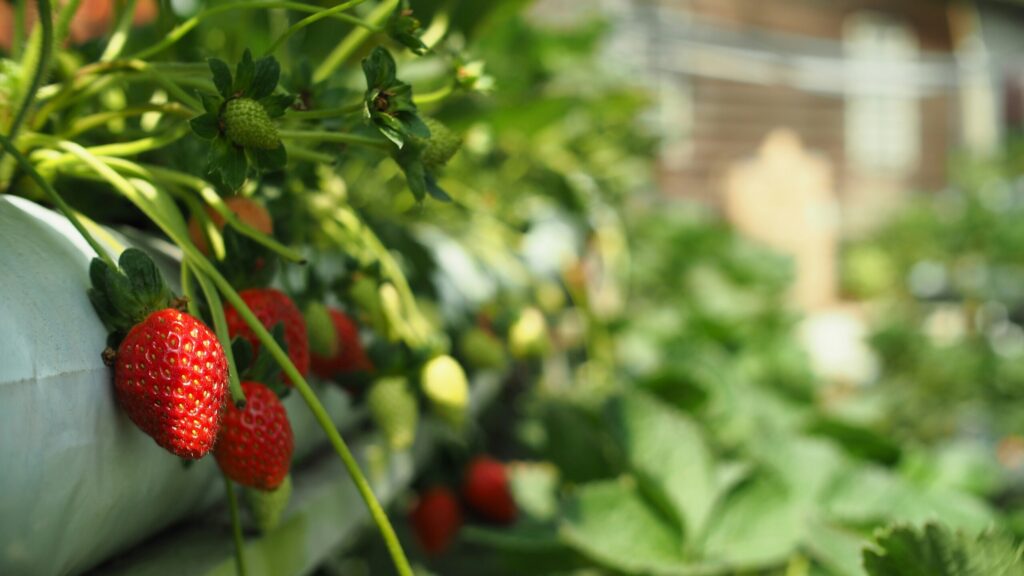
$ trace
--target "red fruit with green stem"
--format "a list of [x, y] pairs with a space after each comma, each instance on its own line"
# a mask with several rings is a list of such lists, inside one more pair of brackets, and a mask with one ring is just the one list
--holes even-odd
[[177, 456], [187, 459], [199, 459], [213, 449], [227, 395], [228, 371], [225, 353], [213, 332], [199, 320], [172, 307], [176, 302], [153, 263], [142, 251], [130, 249], [121, 254], [118, 270], [97, 258], [89, 268], [92, 287], [89, 291], [90, 299], [110, 333], [104, 359], [113, 366], [115, 393], [118, 403], [132, 421], [159, 445]]
[[410, 515], [410, 521], [418, 540], [424, 551], [431, 555], [436, 555], [445, 551], [451, 544], [462, 524], [462, 514], [457, 499], [452, 491], [444, 487], [435, 487], [421, 493]]
[[374, 367], [365, 350], [359, 338], [359, 329], [356, 323], [345, 313], [335, 308], [329, 308], [328, 311], [338, 339], [337, 353], [330, 357], [320, 356], [316, 354], [311, 355], [312, 372], [321, 378], [328, 379], [355, 372], [372, 372]]
[[506, 524], [514, 522], [517, 516], [517, 508], [510, 489], [505, 465], [496, 459], [486, 456], [480, 456], [471, 461], [465, 472], [462, 490], [463, 497], [472, 510], [485, 519], [495, 523]]
[[246, 404], [240, 408], [230, 405], [226, 411], [214, 451], [215, 457], [221, 469], [229, 478], [242, 485], [264, 491], [274, 490], [284, 481], [289, 471], [294, 445], [293, 434], [284, 405], [270, 388], [258, 382], [246, 381], [241, 384], [246, 397]]
[[[289, 358], [301, 375], [307, 376], [310, 366], [310, 360], [307, 329], [302, 314], [291, 299], [281, 291], [271, 288], [255, 288], [240, 292], [240, 296], [265, 328], [271, 329], [279, 323], [283, 325], [285, 342]], [[245, 339], [251, 344], [257, 356], [260, 348], [259, 339], [234, 308], [229, 306], [224, 310], [231, 338], [238, 336]], [[286, 379], [286, 383], [290, 386], [291, 382]]]

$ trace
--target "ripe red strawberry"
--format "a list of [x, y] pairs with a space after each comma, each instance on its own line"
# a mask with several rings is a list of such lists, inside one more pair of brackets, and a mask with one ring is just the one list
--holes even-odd
[[430, 555], [440, 554], [448, 548], [462, 524], [462, 514], [457, 500], [452, 491], [444, 487], [433, 487], [420, 495], [410, 515], [410, 521], [419, 542], [423, 549]]
[[293, 435], [285, 407], [274, 392], [260, 382], [246, 381], [241, 384], [247, 401], [243, 408], [238, 408], [232, 404], [228, 405], [214, 451], [219, 466], [228, 477], [242, 485], [266, 491], [275, 489], [283, 482], [289, 471], [294, 445]]
[[372, 372], [375, 368], [367, 355], [359, 338], [359, 328], [349, 316], [337, 309], [329, 308], [329, 313], [338, 338], [338, 351], [333, 357], [324, 357], [312, 353], [311, 361], [313, 373], [324, 379], [334, 378], [339, 375], [354, 372]]
[[187, 314], [169, 308], [154, 312], [130, 329], [118, 348], [114, 369], [116, 398], [131, 420], [162, 447], [182, 458], [198, 459], [210, 451], [216, 439], [226, 395], [228, 375], [225, 355], [215, 335], [202, 322]]
[[481, 456], [474, 459], [467, 468], [464, 479], [462, 490], [463, 497], [469, 506], [478, 514], [485, 519], [496, 523], [507, 524], [515, 521], [517, 514], [517, 508], [511, 493], [504, 463], [487, 456]]
[[[289, 358], [304, 377], [309, 373], [310, 361], [307, 329], [302, 314], [291, 299], [281, 291], [270, 288], [256, 288], [243, 291], [239, 294], [265, 328], [270, 330], [279, 323], [284, 323], [284, 338]], [[260, 343], [257, 337], [234, 308], [229, 306], [224, 310], [231, 338], [238, 336], [245, 338], [252, 345], [254, 353], [259, 354]], [[285, 378], [287, 385], [292, 385], [289, 379]]]

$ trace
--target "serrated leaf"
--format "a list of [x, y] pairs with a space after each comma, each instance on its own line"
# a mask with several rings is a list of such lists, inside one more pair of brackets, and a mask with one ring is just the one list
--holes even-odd
[[1019, 576], [1024, 573], [1022, 550], [1007, 539], [998, 535], [986, 534], [976, 538], [971, 538], [934, 523], [929, 523], [920, 529], [905, 525], [897, 525], [876, 533], [875, 542], [863, 551], [863, 565], [869, 576]]
[[805, 536], [807, 528], [799, 499], [789, 492], [782, 482], [769, 476], [763, 475], [754, 478], [731, 494], [720, 506], [708, 528], [708, 533], [704, 548], [707, 557], [742, 569], [754, 569], [770, 566], [784, 561], [797, 547]]
[[214, 114], [206, 113], [190, 120], [190, 125], [194, 133], [200, 137], [209, 140], [216, 138], [219, 133], [219, 122], [218, 117]]
[[272, 149], [250, 149], [249, 151], [252, 155], [259, 169], [265, 171], [275, 171], [284, 168], [287, 163], [287, 156], [286, 149], [283, 143], [276, 148]]
[[568, 544], [586, 556], [606, 566], [632, 574], [674, 574], [683, 572], [687, 563], [683, 554], [682, 535], [642, 497], [635, 485], [620, 481], [608, 481], [588, 484], [579, 487], [565, 504], [561, 532]]
[[224, 98], [230, 98], [232, 91], [232, 75], [227, 63], [222, 60], [215, 58], [209, 58], [208, 64], [212, 74], [214, 84], [220, 94]]
[[276, 59], [272, 56], [267, 56], [255, 62], [255, 70], [253, 79], [247, 93], [248, 97], [259, 100], [273, 93], [278, 84], [280, 76], [280, 66]]
[[270, 117], [275, 118], [282, 116], [288, 108], [295, 103], [295, 94], [273, 94], [259, 99], [260, 104], [264, 107]]
[[232, 89], [232, 94], [246, 94], [252, 84], [256, 71], [256, 67], [250, 51], [246, 49], [236, 68], [235, 78]]
[[642, 485], [652, 491], [657, 499], [663, 501], [685, 531], [688, 539], [695, 539], [702, 531], [709, 516], [716, 492], [713, 460], [697, 425], [681, 412], [645, 394], [632, 393], [611, 401], [608, 413], [612, 431]]

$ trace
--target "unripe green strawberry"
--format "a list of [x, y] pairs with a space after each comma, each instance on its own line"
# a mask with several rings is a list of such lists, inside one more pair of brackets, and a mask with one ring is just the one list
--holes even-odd
[[410, 446], [415, 438], [419, 412], [417, 400], [408, 385], [406, 379], [399, 377], [377, 379], [367, 394], [367, 401], [371, 416], [376, 424], [387, 438], [391, 447], [396, 450], [401, 450]]
[[432, 359], [423, 367], [421, 375], [421, 383], [424, 393], [430, 402], [433, 409], [441, 419], [455, 427], [461, 427], [464, 422], [468, 403], [468, 380], [462, 367], [455, 359], [447, 355], [441, 355]]
[[424, 122], [432, 134], [427, 141], [422, 153], [422, 160], [425, 167], [432, 170], [445, 165], [458, 151], [462, 144], [462, 139], [441, 122], [429, 117], [422, 117]]
[[292, 484], [290, 473], [277, 488], [269, 491], [254, 489], [246, 489], [246, 498], [251, 512], [257, 526], [261, 532], [266, 533], [276, 528], [290, 500], [292, 492]]
[[228, 138], [237, 145], [248, 148], [263, 149], [274, 149], [281, 145], [277, 129], [266, 110], [259, 102], [249, 98], [234, 98], [227, 102], [223, 115], [223, 121]]
[[522, 310], [519, 317], [511, 327], [509, 333], [509, 348], [512, 355], [516, 358], [523, 358], [540, 356], [547, 352], [550, 344], [550, 340], [547, 331], [547, 325], [543, 313], [535, 307], [527, 307]]
[[333, 357], [340, 352], [338, 335], [327, 306], [319, 302], [312, 302], [305, 307], [304, 316], [308, 331], [310, 352], [312, 357]]
[[471, 367], [479, 369], [500, 369], [505, 365], [506, 355], [502, 343], [490, 332], [478, 327], [473, 327], [463, 333], [459, 343], [461, 353]]

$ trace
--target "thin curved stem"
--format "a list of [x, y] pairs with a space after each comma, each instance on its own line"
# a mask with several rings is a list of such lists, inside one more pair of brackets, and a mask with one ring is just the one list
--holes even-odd
[[[265, 53], [267, 55], [273, 54], [285, 41], [298, 31], [315, 23], [323, 19], [344, 11], [366, 1], [364, 0], [350, 0], [302, 19], [291, 26], [272, 43]], [[370, 23], [357, 18], [346, 15], [347, 21], [367, 29], [373, 32], [379, 32], [380, 28]]]
[[228, 502], [229, 512], [231, 521], [236, 563], [236, 572], [238, 576], [246, 576], [247, 571], [246, 568], [244, 550], [244, 538], [240, 518], [238, 500], [234, 487], [234, 483], [224, 474], [225, 487], [225, 491]]
[[[200, 12], [177, 26], [172, 30], [159, 42], [134, 54], [134, 58], [147, 58], [164, 50], [179, 41], [189, 32], [195, 28], [205, 19], [216, 15], [234, 10], [245, 10], [279, 8], [302, 12], [319, 12], [325, 9], [311, 5], [298, 2], [278, 1], [260, 1], [242, 0], [209, 8]], [[347, 20], [351, 19], [339, 14], [333, 14], [332, 17]]]
[[304, 120], [323, 119], [335, 118], [346, 115], [361, 112], [366, 104], [361, 101], [344, 106], [330, 108], [298, 111], [290, 109], [287, 112], [286, 118], [292, 118]]
[[189, 118], [193, 116], [193, 112], [177, 103], [172, 102], [163, 104], [149, 104], [118, 110], [97, 113], [75, 119], [68, 130], [62, 134], [63, 138], [67, 139], [107, 123], [112, 120], [132, 117], [154, 112], [180, 116], [184, 118]]
[[[246, 398], [241, 386], [236, 364], [234, 360], [230, 334], [221, 300], [217, 292], [203, 273], [197, 271], [194, 275], [206, 300], [213, 322], [216, 335], [221, 344], [228, 362], [229, 376], [229, 389], [235, 406], [240, 408], [245, 406]], [[192, 261], [187, 257], [182, 265], [192, 266]]]
[[[373, 33], [365, 28], [356, 28], [351, 31], [342, 41], [321, 63], [314, 71], [313, 80], [318, 83], [326, 79], [358, 49]], [[366, 20], [374, 26], [379, 26], [395, 9], [399, 5], [399, 0], [385, 0], [369, 14]]]
[[414, 95], [413, 100], [416, 105], [421, 105], [439, 102], [443, 100], [453, 93], [455, 87], [455, 83], [449, 83], [448, 85], [428, 93], [421, 95]]
[[115, 59], [121, 52], [127, 40], [133, 21], [137, 0], [128, 0], [121, 8], [122, 11], [116, 27], [103, 53], [100, 58], [100, 61], [109, 61]]
[[[41, 42], [39, 46], [39, 52], [31, 82], [27, 90], [22, 97], [21, 104], [7, 132], [7, 136], [12, 140], [16, 137], [18, 130], [25, 119], [35, 100], [36, 94], [42, 84], [42, 80], [49, 68], [53, 42], [53, 29], [52, 12], [49, 0], [37, 0], [36, 4], [41, 31]], [[33, 48], [30, 44], [28, 49], [30, 53]], [[0, 160], [4, 154], [0, 152]]]
[[312, 141], [351, 144], [386, 151], [390, 151], [394, 145], [382, 137], [365, 136], [349, 133], [322, 131], [280, 130], [279, 134], [282, 139], [296, 140], [301, 141]]
[[74, 211], [45, 179], [39, 173], [31, 163], [14, 145], [7, 135], [0, 134], [0, 146], [9, 153], [22, 168], [40, 187], [86, 241], [99, 257], [116, 269], [117, 265], [106, 251], [85, 227], [77, 217]]

